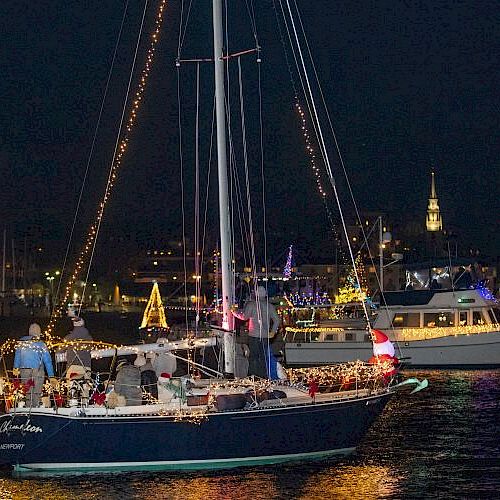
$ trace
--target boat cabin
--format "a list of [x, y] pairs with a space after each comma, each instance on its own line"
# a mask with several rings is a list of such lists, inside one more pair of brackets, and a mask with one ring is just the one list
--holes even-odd
[[482, 293], [482, 289], [467, 289], [465, 290], [430, 290], [395, 292], [389, 292], [385, 294], [385, 305], [381, 309], [375, 323], [375, 328], [383, 329], [453, 327], [459, 327], [479, 325], [486, 325], [500, 323], [500, 307], [493, 299]]

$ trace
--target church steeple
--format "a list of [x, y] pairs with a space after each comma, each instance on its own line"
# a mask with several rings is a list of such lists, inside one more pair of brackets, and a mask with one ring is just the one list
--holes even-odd
[[435, 175], [433, 170], [431, 173], [431, 191], [427, 210], [426, 223], [426, 228], [428, 232], [435, 232], [442, 231], [442, 220], [439, 208], [435, 185]]

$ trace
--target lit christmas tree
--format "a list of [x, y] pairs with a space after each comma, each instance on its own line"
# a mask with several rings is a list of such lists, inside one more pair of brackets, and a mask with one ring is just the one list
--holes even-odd
[[154, 282], [153, 288], [143, 316], [143, 319], [140, 328], [157, 327], [168, 329], [164, 308], [159, 290], [158, 283]]
[[360, 279], [361, 289], [356, 280], [356, 275], [352, 267], [346, 279], [345, 285], [339, 288], [338, 295], [335, 296], [335, 304], [341, 304], [353, 302], [362, 302], [366, 300], [368, 290], [367, 286], [365, 268], [360, 254], [359, 253], [355, 260], [356, 269], [358, 273], [359, 281]]
[[286, 263], [284, 269], [283, 274], [284, 278], [288, 279], [291, 277], [292, 269], [293, 249], [293, 245], [290, 245]]

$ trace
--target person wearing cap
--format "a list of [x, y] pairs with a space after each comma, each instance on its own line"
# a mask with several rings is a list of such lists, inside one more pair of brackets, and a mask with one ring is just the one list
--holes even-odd
[[269, 350], [269, 340], [274, 337], [278, 329], [280, 323], [280, 319], [273, 304], [269, 303], [267, 299], [267, 292], [264, 286], [258, 286], [255, 291], [255, 298], [250, 298], [246, 303], [242, 311], [233, 310], [233, 315], [238, 318], [244, 321], [248, 320], [248, 343], [250, 352], [248, 373], [265, 379], [269, 376], [266, 361]]
[[13, 372], [15, 376], [19, 376], [22, 383], [26, 384], [29, 380], [33, 380], [33, 385], [29, 390], [28, 404], [33, 407], [38, 407], [40, 403], [40, 399], [45, 378], [45, 369], [48, 377], [52, 380], [54, 376], [54, 371], [51, 357], [46, 345], [41, 339], [41, 329], [39, 324], [34, 323], [30, 325], [28, 335], [21, 338], [16, 348], [14, 362], [14, 368]]
[[[79, 349], [75, 347], [75, 348], [70, 347], [66, 349], [66, 373], [69, 378], [69, 373], [77, 373], [81, 375], [91, 371], [91, 354], [90, 349]], [[92, 341], [93, 339], [85, 325], [84, 319], [76, 316], [71, 317], [73, 325], [72, 331], [64, 337], [64, 342], [80, 341]]]

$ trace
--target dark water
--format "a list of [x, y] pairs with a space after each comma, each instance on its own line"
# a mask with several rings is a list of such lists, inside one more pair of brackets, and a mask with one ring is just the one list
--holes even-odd
[[169, 472], [139, 473], [14, 477], [10, 475], [0, 476], [0, 499], [26, 499], [30, 498], [43, 499], [208, 499], [342, 498], [500, 498], [500, 370], [488, 371], [408, 371], [407, 376], [428, 377], [431, 386], [425, 391], [414, 395], [405, 394], [393, 400], [365, 438], [356, 455], [338, 462], [328, 461], [257, 467], [235, 470], [212, 472], [175, 473]]

